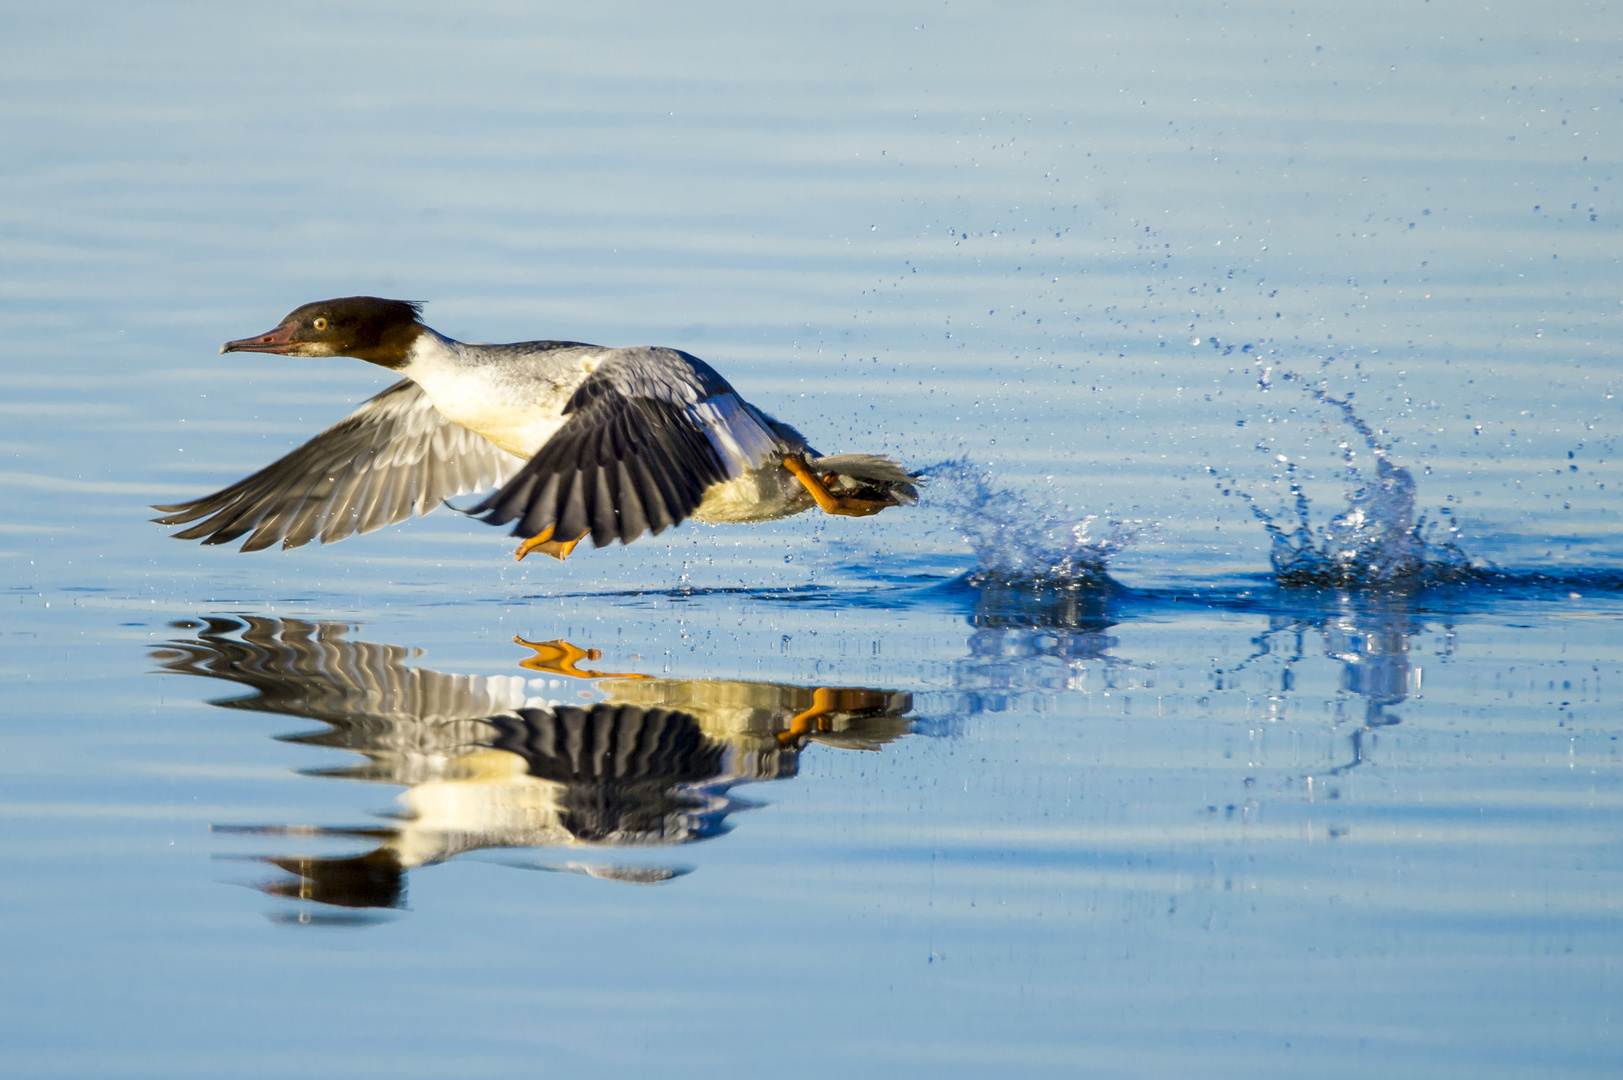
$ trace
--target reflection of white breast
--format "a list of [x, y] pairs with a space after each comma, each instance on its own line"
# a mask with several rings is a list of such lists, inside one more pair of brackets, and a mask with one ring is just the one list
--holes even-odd
[[486, 750], [457, 758], [454, 764], [460, 779], [424, 782], [410, 788], [400, 796], [407, 815], [397, 838], [390, 843], [403, 865], [410, 867], [444, 859], [447, 848], [459, 849], [458, 837], [478, 838], [475, 846], [549, 846], [573, 843], [573, 838], [560, 823], [558, 808], [563, 785], [528, 775], [523, 757], [500, 750]]

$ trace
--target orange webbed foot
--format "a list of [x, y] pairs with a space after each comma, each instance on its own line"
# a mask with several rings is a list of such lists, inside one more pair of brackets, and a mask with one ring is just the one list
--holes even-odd
[[801, 455], [791, 454], [784, 457], [783, 465], [805, 488], [822, 511], [828, 514], [843, 516], [870, 516], [890, 507], [901, 505], [896, 499], [887, 493], [879, 493], [876, 498], [836, 495], [829, 490], [829, 485], [836, 477], [820, 478], [812, 472]]
[[563, 561], [581, 541], [589, 534], [589, 530], [568, 541], [553, 540], [555, 526], [549, 526], [540, 533], [524, 541], [515, 551], [515, 561], [521, 560], [527, 555], [537, 551]]

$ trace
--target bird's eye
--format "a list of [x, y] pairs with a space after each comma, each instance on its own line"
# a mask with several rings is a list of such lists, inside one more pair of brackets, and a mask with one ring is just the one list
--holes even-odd
[[314, 329], [318, 331], [323, 331], [327, 329], [328, 325], [328, 320], [324, 317], [319, 317], [314, 320], [313, 325]]

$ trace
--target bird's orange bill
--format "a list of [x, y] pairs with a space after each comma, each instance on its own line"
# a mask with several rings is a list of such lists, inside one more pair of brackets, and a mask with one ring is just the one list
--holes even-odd
[[882, 493], [879, 498], [866, 498], [836, 495], [829, 491], [826, 483], [812, 472], [800, 455], [790, 454], [784, 457], [783, 466], [794, 475], [810, 494], [820, 509], [827, 514], [845, 516], [870, 516], [890, 507], [900, 505], [892, 496]]
[[515, 561], [521, 560], [529, 554], [537, 551], [563, 561], [573, 550], [591, 531], [586, 530], [572, 540], [566, 541], [559, 541], [552, 539], [555, 526], [549, 526], [540, 533], [523, 542], [515, 551]]
[[834, 715], [840, 713], [862, 713], [877, 710], [884, 711], [889, 703], [890, 695], [883, 691], [869, 689], [820, 687], [814, 690], [812, 706], [791, 719], [788, 728], [775, 736], [779, 744], [788, 745], [816, 733], [830, 730], [829, 723]]
[[525, 669], [583, 679], [616, 678], [642, 679], [651, 677], [640, 673], [616, 673], [582, 669], [577, 666], [580, 660], [596, 660], [601, 658], [602, 652], [596, 649], [582, 649], [562, 639], [558, 639], [542, 642], [532, 642], [516, 636], [513, 642], [534, 650], [535, 655], [520, 662], [520, 666]]

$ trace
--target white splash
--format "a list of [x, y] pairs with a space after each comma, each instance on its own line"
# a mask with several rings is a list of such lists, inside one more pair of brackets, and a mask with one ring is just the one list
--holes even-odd
[[1314, 527], [1309, 516], [1309, 501], [1297, 477], [1295, 463], [1286, 463], [1285, 469], [1294, 503], [1296, 528], [1288, 533], [1249, 494], [1238, 492], [1271, 536], [1270, 560], [1276, 578], [1283, 584], [1340, 587], [1370, 587], [1406, 583], [1423, 584], [1463, 578], [1474, 574], [1469, 558], [1457, 545], [1458, 528], [1450, 518], [1445, 542], [1433, 544], [1424, 518], [1415, 520], [1416, 486], [1410, 471], [1389, 461], [1388, 448], [1354, 411], [1350, 401], [1333, 397], [1322, 389], [1307, 387], [1308, 392], [1319, 402], [1338, 408], [1344, 421], [1360, 435], [1374, 462], [1374, 477], [1365, 476], [1354, 464], [1354, 450], [1346, 441], [1341, 444], [1347, 484], [1347, 508], [1321, 527]]
[[1113, 584], [1106, 571], [1111, 557], [1135, 541], [1141, 529], [1137, 523], [1112, 520], [1105, 522], [1103, 536], [1092, 535], [1099, 515], [1078, 516], [1068, 507], [1042, 503], [1014, 490], [992, 488], [990, 474], [961, 459], [936, 465], [924, 470], [929, 483], [924, 489], [926, 504], [951, 515], [953, 530], [974, 550], [978, 565], [968, 580], [975, 585], [1028, 585], [1042, 587], [1098, 587]]

